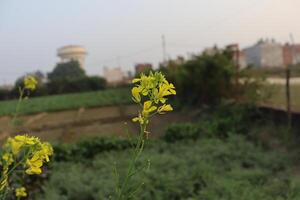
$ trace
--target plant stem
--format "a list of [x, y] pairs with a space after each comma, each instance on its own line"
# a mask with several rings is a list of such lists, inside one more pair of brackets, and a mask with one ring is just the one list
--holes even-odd
[[118, 200], [122, 200], [124, 199], [126, 200], [126, 193], [124, 197], [124, 194], [123, 194], [126, 189], [128, 183], [132, 177], [135, 173], [135, 167], [136, 163], [142, 152], [144, 148], [144, 133], [146, 129], [146, 125], [145, 124], [141, 124], [143, 125], [140, 125], [140, 133], [138, 137], [138, 141], [133, 153], [133, 158], [130, 163], [125, 179], [117, 195], [118, 195]]
[[19, 95], [18, 102], [16, 108], [16, 112], [15, 110], [14, 116], [12, 121], [12, 125], [15, 126], [16, 124], [17, 115], [18, 115], [21, 103], [23, 99], [24, 93], [24, 89], [21, 89], [19, 86]]

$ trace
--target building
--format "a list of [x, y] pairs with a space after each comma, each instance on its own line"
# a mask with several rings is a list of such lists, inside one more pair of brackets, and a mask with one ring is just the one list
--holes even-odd
[[72, 60], [78, 61], [80, 65], [81, 68], [84, 68], [85, 62], [85, 58], [87, 54], [87, 52], [85, 48], [81, 46], [77, 45], [68, 45], [62, 47], [57, 50], [57, 55], [61, 60], [62, 64], [64, 62], [68, 62]]
[[226, 46], [226, 50], [228, 50], [232, 52], [232, 58], [234, 63], [238, 66], [239, 70], [242, 69], [246, 68], [247, 66], [246, 57], [244, 52], [240, 50], [239, 45], [240, 44], [231, 44]]
[[268, 68], [275, 67], [284, 67], [283, 50], [282, 45], [279, 43], [275, 42], [275, 40], [270, 40], [266, 39], [268, 40], [261, 40], [259, 41], [254, 45], [250, 47], [244, 49], [243, 52], [245, 54], [247, 65], [252, 65], [256, 67]]
[[104, 77], [106, 80], [109, 86], [110, 85], [118, 85], [123, 83], [126, 82], [126, 76], [124, 72], [122, 71], [120, 67], [116, 68], [111, 68], [113, 69], [105, 67], [104, 68]]
[[150, 71], [154, 68], [153, 67], [151, 63], [139, 63], [135, 65], [135, 72], [136, 74], [145, 73]]
[[296, 64], [300, 64], [300, 44], [292, 45], [288, 43], [286, 43], [283, 47], [283, 55], [284, 65], [286, 66]]

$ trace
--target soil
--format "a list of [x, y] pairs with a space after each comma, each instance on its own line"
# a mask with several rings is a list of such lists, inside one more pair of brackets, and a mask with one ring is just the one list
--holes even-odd
[[[115, 106], [92, 108], [88, 109], [82, 108], [75, 110], [71, 110], [46, 113], [46, 112], [30, 115], [19, 116], [15, 126], [12, 125], [12, 118], [7, 116], [0, 117], [0, 141], [2, 141], [8, 137], [18, 134], [25, 134], [37, 136], [42, 139], [52, 142], [74, 142], [79, 140], [84, 137], [101, 136], [115, 136], [126, 137], [129, 133], [133, 134], [138, 132], [138, 124], [132, 123], [131, 118], [137, 115], [137, 107], [134, 105], [124, 105], [120, 106]], [[193, 121], [193, 115], [181, 112], [166, 113], [168, 114], [153, 117], [149, 126], [150, 136], [155, 138], [163, 134], [168, 124], [175, 123]]]

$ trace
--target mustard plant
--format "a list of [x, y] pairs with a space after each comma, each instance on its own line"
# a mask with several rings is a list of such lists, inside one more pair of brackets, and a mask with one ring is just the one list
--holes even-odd
[[26, 89], [28, 91], [34, 91], [36, 89], [38, 81], [32, 76], [27, 76], [24, 78], [23, 85], [25, 86], [21, 87], [22, 86], [18, 87], [19, 92], [19, 96], [18, 101], [17, 103], [15, 112], [13, 117], [12, 124], [14, 127], [16, 124], [17, 116], [19, 112], [21, 104], [24, 99], [28, 98], [25, 93]]
[[125, 200], [134, 198], [134, 197], [143, 184], [142, 182], [133, 188], [129, 186], [133, 176], [142, 171], [147, 167], [149, 167], [150, 162], [149, 159], [145, 167], [137, 168], [136, 164], [140, 157], [144, 149], [145, 142], [148, 138], [148, 133], [147, 128], [150, 122], [151, 117], [157, 114], [165, 114], [165, 113], [173, 110], [172, 106], [167, 103], [168, 96], [176, 94], [175, 88], [173, 84], [167, 81], [164, 76], [161, 72], [150, 72], [148, 75], [141, 74], [140, 78], [135, 78], [132, 82], [134, 85], [131, 91], [132, 95], [132, 99], [139, 107], [138, 115], [132, 119], [132, 121], [138, 123], [140, 127], [140, 131], [137, 137], [136, 142], [133, 148], [133, 152], [127, 172], [125, 178], [121, 180], [118, 173], [115, 168], [115, 174], [117, 178], [117, 183], [116, 192], [118, 200]]
[[[9, 137], [2, 147], [0, 153], [0, 167], [1, 171], [0, 180], [0, 200], [6, 200], [8, 193], [14, 190], [15, 196], [19, 199], [27, 196], [27, 192], [25, 188], [22, 183], [22, 178], [26, 175], [42, 174], [42, 168], [44, 163], [49, 162], [49, 158], [53, 153], [53, 148], [49, 143], [45, 142], [41, 142], [39, 138], [35, 137], [31, 137], [26, 135], [18, 135], [14, 137]], [[19, 90], [20, 94], [18, 103], [16, 108], [16, 112], [13, 119], [13, 125], [14, 125], [19, 109], [21, 103], [25, 96], [24, 95], [26, 89], [32, 91], [36, 89], [37, 82], [34, 77], [29, 76], [24, 79], [24, 87], [20, 87]]]

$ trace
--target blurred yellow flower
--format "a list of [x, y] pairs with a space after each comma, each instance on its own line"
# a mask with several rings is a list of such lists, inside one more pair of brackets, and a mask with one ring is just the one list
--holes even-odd
[[148, 100], [149, 101], [144, 102], [143, 111], [143, 116], [148, 116], [149, 114], [157, 109], [157, 107], [152, 105], [152, 101]]
[[164, 114], [166, 112], [174, 110], [173, 109], [171, 105], [169, 104], [165, 104], [161, 106], [158, 108], [158, 113], [160, 114]]
[[30, 159], [27, 159], [26, 163], [29, 168], [25, 171], [25, 172], [30, 175], [35, 174], [41, 174], [42, 172], [41, 168], [43, 164], [43, 162], [40, 157], [36, 154]]
[[20, 198], [21, 197], [26, 197], [27, 195], [25, 187], [19, 187], [21, 188], [17, 188], [16, 187], [15, 192], [16, 197]]
[[35, 77], [31, 76], [27, 76], [26, 78], [25, 76], [24, 83], [24, 87], [29, 90], [33, 90], [31, 91], [35, 90], [38, 83]]
[[139, 103], [141, 100], [141, 96], [140, 95], [141, 89], [138, 87], [133, 87], [131, 93], [132, 91], [133, 100], [137, 103]]
[[7, 166], [9, 166], [14, 162], [12, 154], [8, 153], [4, 153], [2, 157], [2, 158], [5, 162]]

